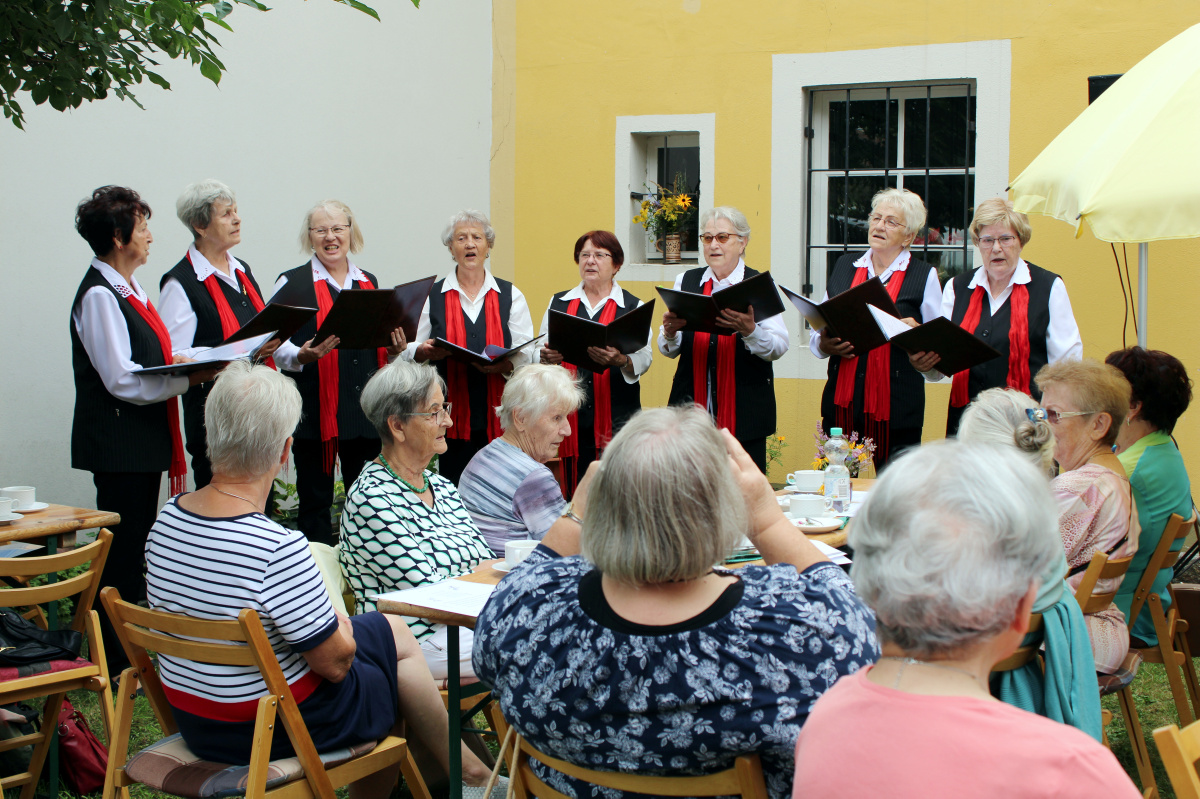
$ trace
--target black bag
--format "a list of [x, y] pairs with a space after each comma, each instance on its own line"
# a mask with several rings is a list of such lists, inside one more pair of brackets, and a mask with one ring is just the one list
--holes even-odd
[[45, 631], [10, 608], [0, 608], [0, 666], [19, 666], [55, 660], [72, 660], [79, 657], [82, 647], [83, 637], [80, 632], [69, 630]]

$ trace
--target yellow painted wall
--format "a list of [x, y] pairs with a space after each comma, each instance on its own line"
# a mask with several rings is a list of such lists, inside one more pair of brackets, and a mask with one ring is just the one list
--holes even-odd
[[[492, 211], [505, 245], [492, 256], [497, 273], [511, 274], [529, 299], [537, 323], [552, 293], [578, 282], [570, 248], [581, 231], [612, 226], [615, 117], [631, 115], [715, 113], [716, 204], [738, 206], [754, 228], [745, 260], [759, 269], [770, 265], [772, 68], [773, 54], [841, 51], [994, 39], [1011, 39], [1012, 70], [1009, 175], [1013, 177], [1085, 108], [1087, 75], [1125, 72], [1147, 53], [1200, 19], [1200, 7], [1192, 0], [1141, 3], [1025, 0], [996, 3], [933, 0], [886, 7], [866, 1], [738, 0], [610, 0], [604, 3], [494, 0], [495, 25]], [[1087, 356], [1100, 358], [1121, 345], [1122, 299], [1109, 246], [1052, 219], [1033, 217], [1034, 237], [1023, 256], [1063, 275], [1079, 322]], [[1193, 370], [1200, 364], [1193, 305], [1200, 294], [1200, 243], [1188, 240], [1151, 246], [1149, 346], [1172, 352]], [[780, 431], [789, 441], [783, 464], [789, 471], [807, 463], [823, 380], [779, 380]], [[1200, 474], [1200, 411], [1186, 414], [1175, 432], [1193, 474]], [[645, 405], [665, 404], [674, 364], [659, 356], [643, 382]], [[941, 437], [949, 390], [946, 385], [927, 388], [926, 439]], [[644, 299], [654, 295], [652, 284], [626, 283], [626, 287]], [[1130, 248], [1130, 269], [1136, 280], [1136, 250]]]

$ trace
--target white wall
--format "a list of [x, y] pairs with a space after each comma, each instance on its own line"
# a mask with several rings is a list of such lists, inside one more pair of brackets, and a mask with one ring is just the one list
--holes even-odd
[[74, 396], [68, 328], [69, 306], [92, 254], [73, 228], [74, 206], [98, 186], [111, 183], [135, 187], [153, 208], [151, 260], [135, 275], [154, 299], [160, 276], [181, 258], [192, 238], [174, 216], [174, 202], [187, 183], [214, 176], [238, 192], [244, 242], [234, 250], [269, 287], [280, 272], [304, 262], [296, 240], [304, 213], [318, 200], [334, 196], [353, 207], [367, 245], [354, 259], [387, 286], [446, 270], [452, 261], [439, 241], [443, 222], [462, 207], [488, 209], [491, 129], [491, 0], [426, 0], [418, 11], [406, 0], [375, 1], [383, 22], [327, 0], [281, 0], [266, 14], [238, 5], [229, 20], [236, 32], [219, 31], [220, 57], [229, 69], [218, 89], [189, 65], [168, 61], [161, 70], [174, 87], [168, 93], [148, 83], [135, 93], [148, 110], [111, 98], [63, 114], [19, 97], [28, 117], [24, 133], [0, 119], [0, 217], [4, 226], [0, 271], [5, 279], [0, 339], [0, 485], [35, 484], [39, 500], [87, 506], [95, 502], [90, 474], [70, 469], [69, 440]]

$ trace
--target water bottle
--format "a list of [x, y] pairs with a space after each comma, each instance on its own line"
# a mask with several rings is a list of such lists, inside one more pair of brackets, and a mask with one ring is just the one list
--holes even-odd
[[836, 516], [849, 512], [851, 500], [851, 480], [849, 471], [845, 464], [845, 460], [849, 453], [849, 444], [843, 436], [841, 428], [832, 428], [830, 437], [823, 447], [828, 464], [824, 472], [824, 496], [827, 509]]

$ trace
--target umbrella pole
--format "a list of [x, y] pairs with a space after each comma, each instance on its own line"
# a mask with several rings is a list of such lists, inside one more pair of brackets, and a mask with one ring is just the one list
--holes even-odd
[[1143, 348], [1147, 348], [1148, 306], [1148, 257], [1149, 247], [1148, 243], [1138, 243], [1138, 267], [1139, 275], [1137, 304], [1138, 308], [1138, 345]]

